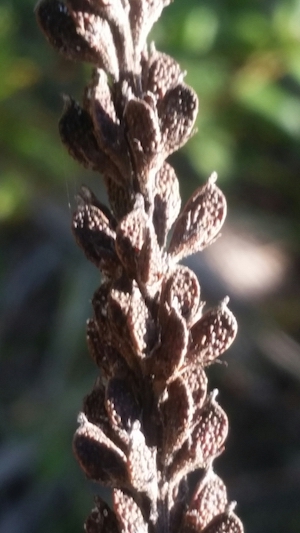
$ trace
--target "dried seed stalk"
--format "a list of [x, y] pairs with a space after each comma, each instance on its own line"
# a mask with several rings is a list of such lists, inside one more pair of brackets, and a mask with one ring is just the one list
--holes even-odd
[[[226, 199], [216, 184], [216, 173], [196, 191], [180, 213], [181, 203], [177, 176], [165, 159], [192, 136], [199, 102], [194, 91], [183, 82], [184, 74], [174, 59], [146, 44], [147, 35], [169, 0], [65, 0], [41, 0], [36, 9], [38, 22], [50, 43], [69, 59], [90, 62], [93, 66], [92, 78], [86, 88], [82, 105], [66, 97], [65, 110], [59, 125], [61, 137], [69, 152], [79, 163], [102, 174], [107, 188], [110, 207], [105, 206], [84, 186], [79, 193], [72, 226], [75, 239], [86, 255], [103, 274], [103, 281], [93, 297], [94, 317], [87, 323], [87, 340], [90, 353], [101, 372], [91, 393], [85, 399], [73, 445], [75, 454], [86, 476], [112, 489], [113, 510], [99, 498], [85, 525], [86, 533], [243, 533], [242, 524], [233, 511], [234, 505], [228, 501], [225, 484], [213, 471], [213, 460], [222, 452], [228, 429], [227, 416], [216, 400], [216, 391], [208, 393], [205, 369], [229, 348], [236, 334], [237, 324], [224, 299], [218, 307], [205, 311], [197, 278], [191, 270], [178, 264], [182, 258], [202, 250], [214, 241], [226, 217]], [[197, 469], [201, 472], [200, 480], [193, 494], [188, 489], [189, 474]], [[169, 245], [167, 239], [172, 226], [173, 230]]]

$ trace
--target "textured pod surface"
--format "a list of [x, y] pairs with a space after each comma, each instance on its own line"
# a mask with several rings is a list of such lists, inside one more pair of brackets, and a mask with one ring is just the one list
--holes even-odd
[[163, 439], [164, 453], [168, 460], [172, 459], [173, 455], [181, 446], [188, 437], [190, 432], [190, 426], [193, 414], [193, 402], [190, 391], [181, 377], [178, 377], [168, 385], [164, 394], [165, 398], [161, 403], [160, 410], [163, 421]]
[[183, 74], [179, 65], [171, 56], [158, 51], [152, 45], [149, 61], [144, 63], [143, 82], [144, 88], [156, 96], [157, 99], [161, 99], [166, 93], [170, 89], [182, 82]]
[[242, 523], [238, 517], [231, 511], [225, 512], [215, 517], [205, 529], [203, 529], [201, 533], [243, 533], [244, 529]]
[[103, 430], [106, 435], [110, 432], [110, 425], [108, 415], [105, 406], [105, 389], [101, 382], [95, 385], [91, 393], [90, 393], [84, 398], [83, 409], [87, 419], [90, 423], [95, 425], [99, 427]]
[[237, 332], [237, 323], [235, 318], [231, 311], [227, 308], [228, 299], [226, 298], [218, 307], [211, 310], [204, 314], [202, 318], [191, 328], [191, 343], [189, 347], [190, 353], [194, 354], [195, 361], [203, 365], [207, 365], [211, 363], [228, 349], [234, 340]]
[[185, 322], [176, 310], [177, 309], [170, 309], [166, 303], [160, 314], [161, 320], [160, 341], [152, 352], [151, 356], [146, 361], [147, 372], [158, 378], [167, 380], [169, 378], [180, 368], [183, 363], [187, 348], [188, 342], [188, 331]]
[[162, 140], [166, 157], [179, 148], [189, 139], [192, 133], [198, 110], [198, 98], [191, 88], [184, 84], [179, 84], [167, 91], [163, 98], [158, 102], [158, 114], [161, 126]]
[[99, 147], [95, 134], [92, 120], [88, 112], [83, 109], [79, 104], [65, 95], [64, 100], [65, 106], [64, 111], [59, 123], [59, 131], [62, 142], [66, 147], [70, 155], [78, 162], [84, 166], [93, 170], [103, 172], [107, 171], [114, 176], [117, 176], [117, 170], [109, 160], [104, 152]]
[[118, 378], [113, 378], [109, 380], [106, 388], [105, 403], [106, 408], [110, 421], [112, 427], [116, 433], [125, 444], [128, 445], [130, 441], [130, 434], [133, 426], [140, 418], [141, 412], [140, 407], [133, 393], [132, 388], [129, 387], [129, 383], [124, 382], [124, 379]]
[[127, 271], [128, 275], [132, 278], [137, 278], [137, 265], [138, 257], [142, 249], [145, 240], [145, 236], [147, 221], [147, 219], [143, 205], [138, 204], [133, 211], [124, 217], [120, 222], [117, 228], [116, 235], [116, 250], [120, 259]]
[[183, 476], [196, 469], [201, 468], [205, 469], [212, 460], [221, 453], [223, 444], [228, 434], [228, 419], [226, 414], [215, 400], [216, 390], [208, 398], [199, 414], [198, 420], [194, 425], [190, 435], [176, 454], [168, 470], [169, 477], [175, 479], [179, 476]]
[[226, 487], [223, 481], [210, 469], [209, 469], [201, 480], [196, 488], [185, 516], [185, 527], [189, 526], [192, 530], [201, 531], [218, 515], [224, 513], [228, 504]]
[[178, 264], [165, 282], [163, 289], [163, 300], [168, 303], [171, 307], [175, 307], [188, 323], [198, 311], [200, 303], [200, 288], [198, 280], [195, 274], [188, 268]]
[[208, 183], [198, 189], [187, 202], [175, 225], [169, 248], [169, 253], [178, 260], [200, 251], [213, 242], [213, 241], [218, 234], [225, 220], [227, 207], [225, 197], [215, 183], [217, 177], [215, 173], [209, 178]]
[[134, 167], [138, 180], [141, 193], [148, 199], [154, 193], [155, 175], [162, 163], [161, 156], [161, 133], [158, 120], [157, 113], [154, 106], [149, 105], [146, 101], [134, 99], [129, 101], [126, 106], [124, 119], [128, 130], [127, 137], [133, 157], [134, 163]]
[[92, 47], [84, 35], [81, 35], [77, 30], [76, 24], [68, 8], [65, 3], [58, 0], [43, 0], [36, 6], [36, 13], [37, 19], [41, 28], [51, 45], [57, 49], [58, 51], [69, 59], [80, 61], [86, 61], [97, 65], [100, 61], [99, 54], [97, 48]]
[[154, 344], [157, 338], [157, 329], [150, 312], [141, 293], [138, 288], [134, 285], [131, 295], [130, 305], [127, 316], [127, 325], [131, 341], [137, 356], [143, 358], [147, 356]]
[[109, 439], [99, 427], [87, 421], [85, 416], [81, 414], [79, 419], [80, 425], [75, 434], [73, 442], [73, 450], [83, 470], [88, 478], [100, 482], [104, 485], [112, 487], [117, 486], [121, 487], [128, 485], [128, 475], [126, 465], [126, 458], [122, 451]]
[[157, 237], [157, 241], [160, 247], [164, 246], [168, 233], [176, 219], [179, 213], [181, 205], [181, 199], [179, 189], [179, 183], [174, 170], [168, 163], [165, 163], [156, 174], [155, 189], [154, 204], [153, 223]]
[[[145, 437], [142, 431], [139, 423], [135, 423], [132, 428], [130, 436], [130, 440], [129, 451], [127, 457], [127, 463], [129, 476], [131, 484], [134, 490], [138, 491], [138, 492], [147, 494], [151, 500], [155, 501], [158, 495], [157, 484], [156, 454], [156, 450], [149, 447], [146, 443]], [[144, 468], [140, 468], [142, 464]]]
[[148, 527], [146, 522], [139, 507], [132, 497], [128, 494], [120, 490], [113, 490], [113, 507], [117, 517], [120, 524], [122, 533], [148, 533]]
[[85, 202], [80, 198], [78, 203], [78, 207], [73, 216], [72, 229], [77, 243], [83, 250], [87, 258], [93, 262], [99, 269], [109, 277], [116, 275], [117, 271], [121, 272], [121, 265], [115, 250], [115, 232], [111, 226], [109, 220], [101, 208], [98, 206]]
[[161, 0], [163, 1], [155, 0], [150, 1], [140, 0], [135, 0], [130, 3], [131, 10], [130, 8], [129, 17], [130, 23], [134, 46], [136, 51], [136, 55], [139, 55], [144, 48], [148, 34], [154, 24], [160, 16], [163, 8], [169, 4], [172, 0]]
[[228, 419], [226, 414], [215, 399], [215, 390], [208, 399], [208, 400], [204, 406], [200, 419], [193, 432], [192, 439], [195, 444], [192, 448], [192, 451], [196, 456], [200, 448], [205, 465], [210, 458], [213, 458], [219, 454], [221, 450], [228, 433]]
[[112, 344], [112, 339], [107, 338], [109, 336], [105, 326], [105, 322], [100, 323], [103, 327], [101, 328], [94, 319], [89, 319], [87, 322], [87, 331], [86, 329], [87, 342], [90, 354], [95, 363], [101, 370], [102, 377], [107, 379], [113, 376], [128, 375], [129, 369], [124, 359], [118, 351]]
[[186, 386], [192, 395], [193, 399], [193, 404], [194, 414], [196, 414], [197, 420], [200, 412], [205, 401], [207, 393], [207, 389], [208, 379], [204, 370], [200, 365], [187, 364], [183, 370], [181, 374]]
[[97, 70], [93, 78], [93, 82], [90, 86], [87, 93], [89, 100], [89, 110], [93, 123], [95, 135], [98, 143], [101, 149], [119, 170], [119, 175], [122, 176], [122, 184], [124, 185], [129, 178], [131, 170], [128, 149], [122, 125], [118, 120], [105, 73], [101, 70]]

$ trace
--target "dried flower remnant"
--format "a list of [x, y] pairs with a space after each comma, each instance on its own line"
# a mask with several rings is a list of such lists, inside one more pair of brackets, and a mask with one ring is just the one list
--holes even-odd
[[[102, 174], [108, 193], [109, 207], [104, 206], [86, 186], [80, 190], [72, 223], [72, 229], [77, 243], [102, 274], [102, 281], [92, 300], [94, 315], [87, 323], [87, 340], [90, 353], [100, 372], [93, 389], [85, 398], [73, 444], [74, 452], [86, 476], [112, 489], [112, 509], [98, 497], [85, 525], [86, 533], [201, 533], [243, 533], [243, 527], [227, 497], [226, 486], [213, 470], [214, 459], [222, 452], [228, 431], [227, 416], [216, 400], [217, 390], [209, 393], [205, 369], [227, 350], [235, 338], [237, 325], [226, 298], [215, 308], [205, 310], [199, 283], [194, 272], [177, 263], [183, 258], [202, 250], [216, 239], [226, 217], [226, 199], [216, 184], [215, 172], [192, 196], [182, 210], [177, 176], [166, 158], [192, 136], [199, 103], [195, 92], [184, 83], [184, 74], [174, 59], [145, 44], [147, 35], [169, 0], [45, 0], [41, 0], [36, 9], [37, 20], [51, 45], [69, 59], [92, 63], [93, 71], [81, 104], [65, 96], [65, 109], [59, 125], [60, 135], [71, 156], [84, 166]], [[189, 473], [199, 469], [199, 482], [193, 494], [189, 490]]]

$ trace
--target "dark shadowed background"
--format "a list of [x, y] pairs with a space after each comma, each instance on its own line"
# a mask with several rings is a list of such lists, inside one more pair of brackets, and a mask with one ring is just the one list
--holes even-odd
[[[237, 513], [244, 521], [247, 533], [298, 533], [300, 529], [300, 274], [300, 0], [176, 0], [163, 14], [152, 34], [158, 48], [173, 55], [187, 72], [186, 80], [197, 91], [200, 101], [197, 135], [172, 160], [179, 174], [183, 200], [215, 170], [219, 173], [219, 185], [227, 196], [229, 213], [222, 237], [211, 248], [189, 260], [199, 277], [207, 304], [214, 304], [228, 294], [239, 323], [239, 335], [233, 347], [224, 357], [228, 365], [216, 365], [209, 370], [211, 386], [220, 389], [219, 400], [229, 415], [231, 426], [225, 452], [216, 462], [216, 468], [226, 481], [231, 499], [238, 501]], [[84, 519], [91, 509], [94, 487], [86, 481], [72, 455], [71, 442], [82, 398], [91, 388], [97, 372], [89, 358], [85, 344], [85, 321], [91, 313], [90, 299], [99, 282], [99, 275], [76, 247], [71, 235], [70, 220], [74, 196], [81, 183], [89, 184], [98, 195], [104, 196], [101, 177], [85, 171], [72, 161], [61, 145], [57, 129], [64, 92], [79, 99], [90, 69], [67, 62], [50, 49], [36, 26], [32, 0], [2, 0], [0, 7], [0, 178], [1, 308], [0, 351], [0, 533], [80, 533]]]

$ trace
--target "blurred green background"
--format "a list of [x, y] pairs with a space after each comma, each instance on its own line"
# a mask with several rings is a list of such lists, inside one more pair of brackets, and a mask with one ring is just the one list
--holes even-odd
[[[237, 513], [244, 520], [247, 533], [295, 533], [300, 531], [300, 287], [299, 283], [300, 255], [300, 0], [178, 0], [166, 9], [152, 32], [157, 48], [173, 55], [187, 72], [186, 80], [196, 91], [200, 100], [198, 132], [172, 160], [177, 169], [184, 200], [215, 169], [228, 200], [229, 214], [222, 238], [206, 252], [188, 261], [199, 275], [205, 299], [212, 304], [229, 294], [240, 325], [240, 333], [234, 346], [225, 358], [229, 365], [215, 365], [210, 371], [211, 385], [220, 388], [219, 400], [230, 416], [231, 428], [225, 452], [215, 466], [228, 485], [230, 498], [238, 501]], [[98, 195], [104, 196], [101, 178], [75, 165], [61, 145], [57, 128], [64, 92], [79, 99], [90, 68], [68, 63], [51, 50], [36, 26], [32, 0], [2, 0], [0, 7], [0, 185], [1, 299], [0, 358], [0, 533], [82, 532], [82, 522], [92, 506], [94, 487], [85, 480], [72, 456], [71, 442], [83, 396], [90, 390], [97, 373], [87, 354], [85, 343], [85, 321], [91, 314], [90, 299], [99, 282], [98, 274], [77, 249], [71, 235], [70, 220], [74, 196], [81, 183], [89, 184]]]

